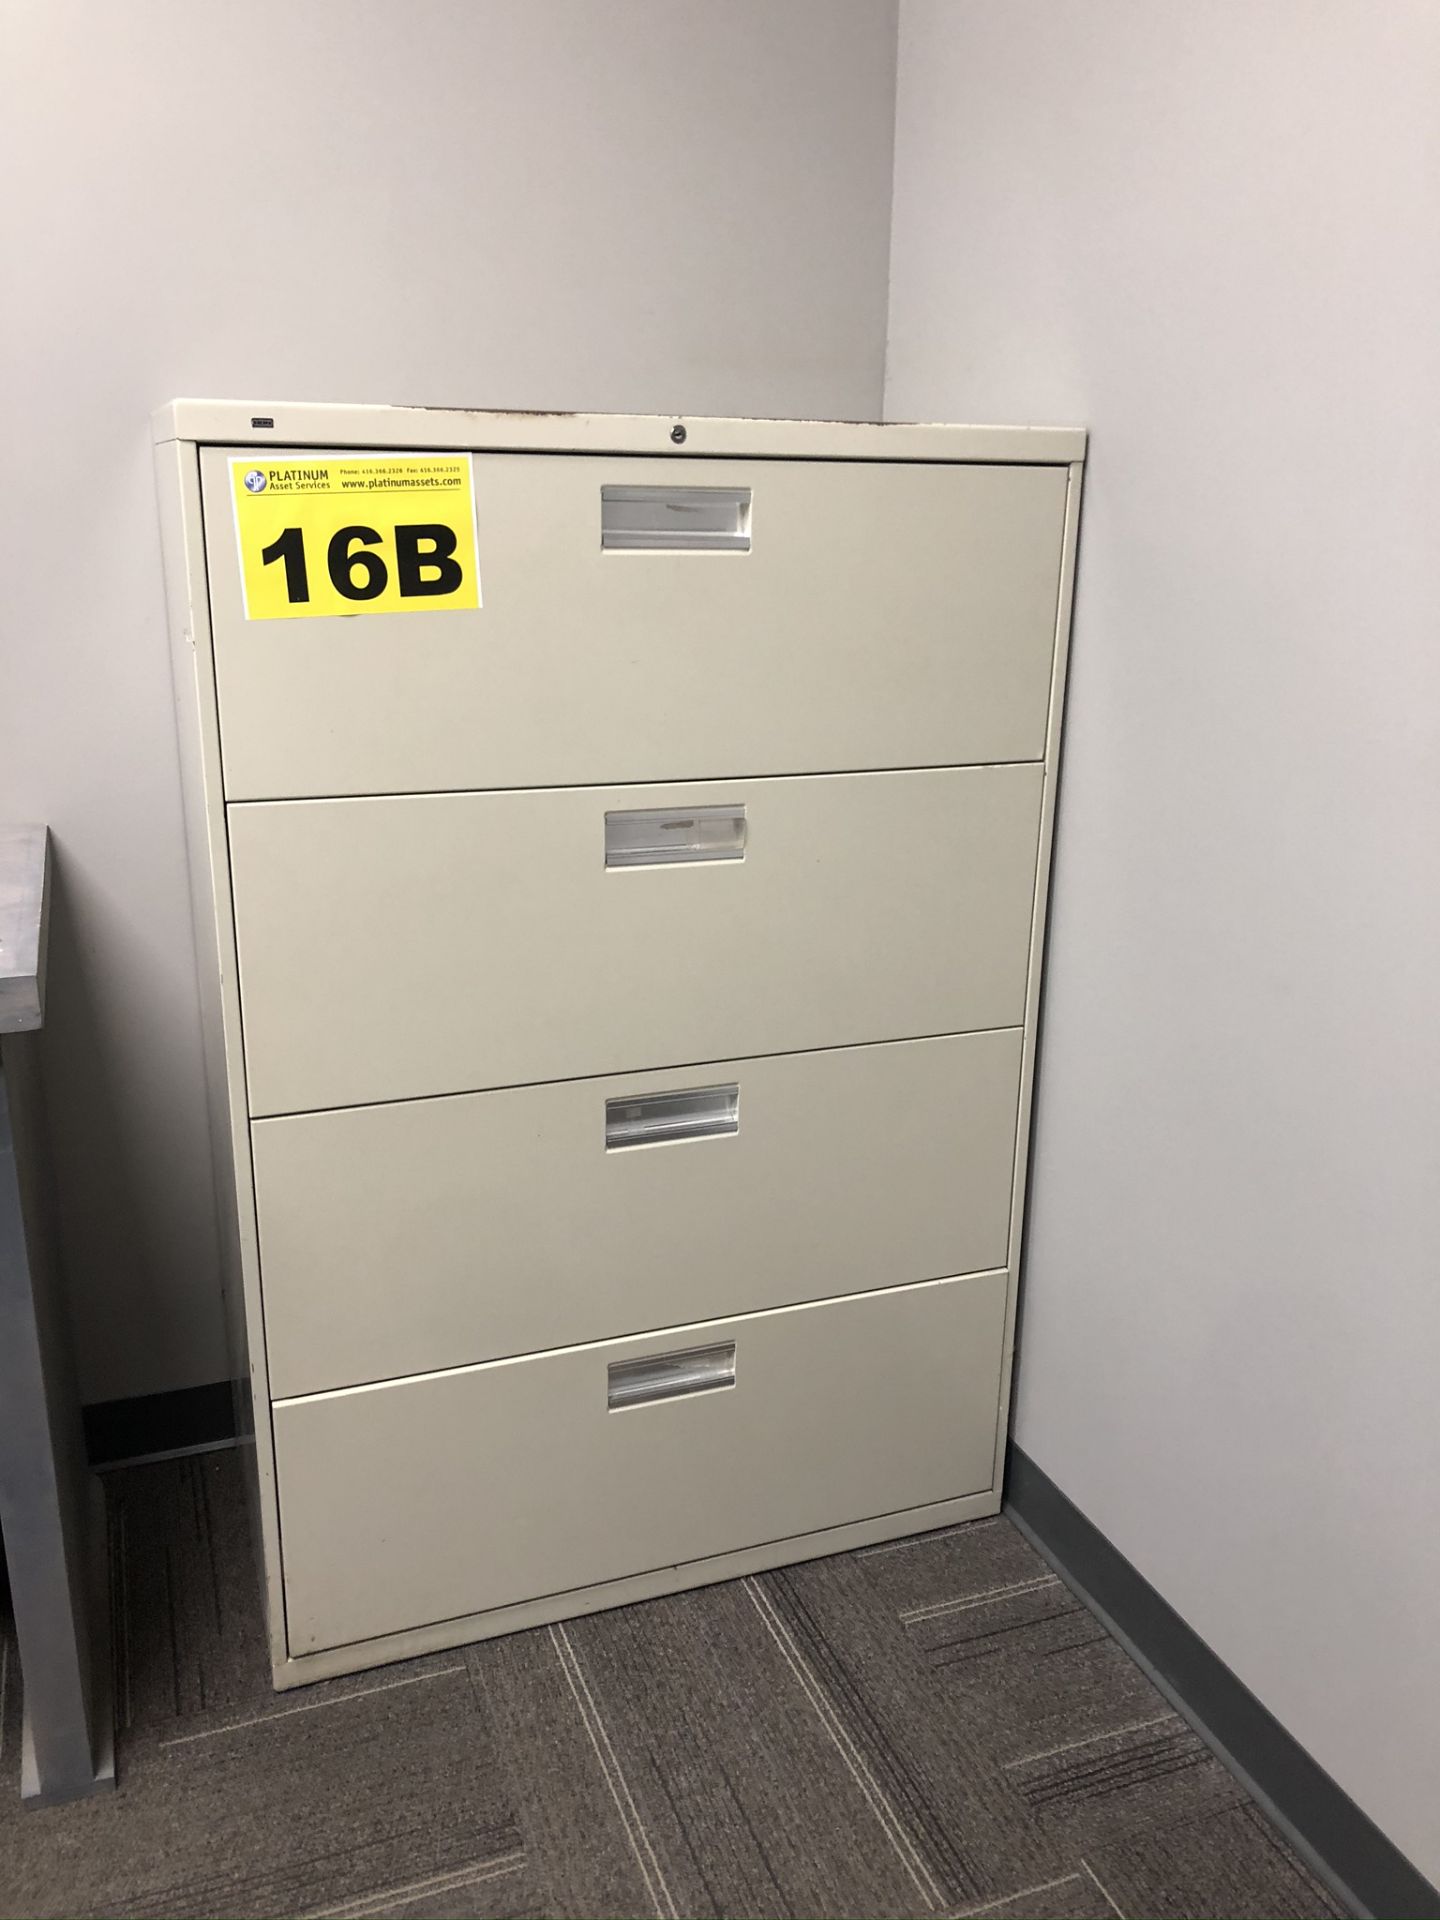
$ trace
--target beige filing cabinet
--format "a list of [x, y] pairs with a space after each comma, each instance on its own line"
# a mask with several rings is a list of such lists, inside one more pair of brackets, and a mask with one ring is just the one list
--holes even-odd
[[1045, 899], [1085, 435], [1069, 430], [581, 416], [179, 401], [157, 415], [156, 440], [227, 1295], [278, 1687], [994, 1512], [999, 1506]]

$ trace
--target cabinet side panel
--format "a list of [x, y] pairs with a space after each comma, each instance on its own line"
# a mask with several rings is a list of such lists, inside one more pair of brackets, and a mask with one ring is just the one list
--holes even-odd
[[262, 1563], [262, 1586], [272, 1658], [277, 1668], [286, 1656], [273, 1454], [231, 904], [197, 449], [191, 442], [171, 441], [156, 446], [157, 477], [191, 901], [196, 954], [215, 1194], [218, 1256], [237, 1422], [254, 1535]]
[[1012, 1196], [1007, 1313], [1003, 1344], [997, 1427], [994, 1487], [1002, 1487], [1009, 1423], [1019, 1287], [1022, 1259], [1032, 1108], [1046, 934], [1048, 898], [1082, 490], [1084, 463], [1077, 461], [1070, 466], [1059, 566], [1060, 574], [1050, 700], [1046, 740], [1043, 789], [1024, 1022], [1024, 1035]]

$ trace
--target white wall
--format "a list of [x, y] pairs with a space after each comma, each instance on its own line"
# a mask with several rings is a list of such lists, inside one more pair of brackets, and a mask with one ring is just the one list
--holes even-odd
[[90, 1399], [162, 1390], [223, 1375], [194, 985], [148, 431], [150, 409], [176, 395], [715, 413], [878, 415], [883, 366], [895, 21], [892, 0], [422, 0], [154, 0], [115, 7], [53, 0], [7, 11], [0, 114], [3, 414], [3, 683], [0, 687], [0, 817], [49, 819], [58, 843], [62, 896], [52, 984], [49, 1087], [83, 1382]]
[[1440, 915], [1440, 134], [1440, 8], [1413, 0], [1214, 0], [908, 1], [902, 6], [887, 417], [1050, 418], [1092, 425], [1040, 1081], [1016, 1437], [1427, 1874], [1440, 1875]]

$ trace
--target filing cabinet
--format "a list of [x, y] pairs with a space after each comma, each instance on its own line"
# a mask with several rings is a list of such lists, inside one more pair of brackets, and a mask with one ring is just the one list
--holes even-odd
[[228, 1320], [278, 1687], [995, 1511], [999, 1504], [1051, 829], [1085, 436], [1079, 430], [686, 420], [175, 401], [156, 417], [157, 456]]

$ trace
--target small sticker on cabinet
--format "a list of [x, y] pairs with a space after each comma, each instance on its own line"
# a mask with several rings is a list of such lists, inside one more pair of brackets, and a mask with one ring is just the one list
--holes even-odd
[[357, 455], [296, 454], [281, 458], [233, 456], [230, 471], [245, 618], [255, 620], [474, 609], [482, 605], [471, 456], [463, 454]]

